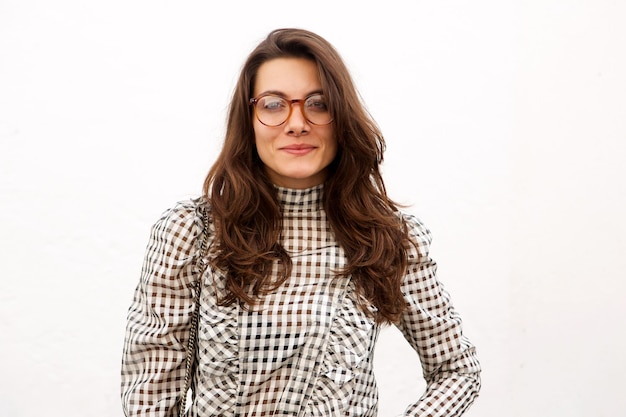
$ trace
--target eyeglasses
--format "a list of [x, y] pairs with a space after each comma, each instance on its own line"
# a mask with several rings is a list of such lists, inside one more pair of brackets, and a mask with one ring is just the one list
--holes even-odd
[[274, 127], [281, 125], [287, 121], [291, 116], [294, 104], [300, 105], [304, 116], [307, 121], [315, 125], [323, 125], [330, 124], [333, 120], [327, 105], [327, 101], [324, 95], [319, 93], [315, 93], [303, 99], [299, 99], [289, 100], [283, 97], [272, 94], [264, 94], [255, 98], [250, 99], [250, 104], [254, 107], [254, 112], [258, 120], [264, 125]]

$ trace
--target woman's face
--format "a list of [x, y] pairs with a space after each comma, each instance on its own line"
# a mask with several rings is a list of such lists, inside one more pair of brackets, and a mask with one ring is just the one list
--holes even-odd
[[[314, 125], [305, 119], [301, 105], [293, 104], [290, 117], [280, 126], [265, 126], [254, 116], [253, 123], [257, 152], [264, 165], [265, 170], [269, 178], [275, 185], [290, 188], [308, 188], [323, 183], [328, 174], [328, 167], [337, 154], [337, 144], [334, 133], [334, 124]], [[298, 58], [277, 58], [263, 63], [258, 69], [254, 91], [254, 97], [270, 92], [290, 100], [305, 98], [313, 93], [322, 91], [320, 81], [315, 63], [306, 59]]]

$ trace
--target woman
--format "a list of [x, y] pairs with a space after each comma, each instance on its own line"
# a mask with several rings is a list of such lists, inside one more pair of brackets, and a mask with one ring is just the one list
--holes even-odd
[[[207, 176], [202, 199], [184, 202], [167, 211], [153, 227], [141, 276], [129, 314], [122, 368], [122, 397], [126, 416], [175, 416], [179, 411], [184, 388], [187, 343], [194, 335], [195, 282], [201, 282], [197, 336], [191, 378], [193, 397], [188, 416], [377, 416], [377, 390], [372, 368], [374, 347], [381, 325], [395, 324], [420, 356], [428, 390], [405, 410], [408, 416], [459, 416], [475, 399], [480, 388], [479, 367], [472, 344], [463, 336], [460, 319], [435, 274], [436, 265], [428, 256], [430, 233], [416, 218], [402, 213], [387, 196], [379, 168], [383, 158], [384, 138], [363, 107], [346, 67], [333, 47], [317, 34], [295, 28], [272, 31], [246, 60], [231, 102], [223, 150]], [[198, 273], [199, 260], [205, 260], [208, 267]]]

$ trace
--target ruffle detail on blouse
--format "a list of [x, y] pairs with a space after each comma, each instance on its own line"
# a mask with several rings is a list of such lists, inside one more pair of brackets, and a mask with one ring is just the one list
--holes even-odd
[[[372, 317], [368, 317], [358, 305], [354, 286], [351, 282], [346, 291], [345, 297], [338, 310], [330, 331], [328, 346], [322, 362], [316, 386], [309, 403], [307, 416], [343, 416], [349, 408], [356, 382], [360, 378], [370, 378], [371, 374], [368, 370], [372, 365], [369, 359], [379, 332], [379, 328]], [[375, 382], [371, 379], [372, 389], [376, 389]], [[375, 413], [376, 404], [372, 404], [372, 409]]]
[[211, 387], [211, 389], [198, 393], [197, 406], [201, 416], [207, 413], [213, 414], [217, 411], [212, 408], [214, 404], [221, 404], [220, 416], [234, 416], [238, 396], [239, 378], [239, 368], [238, 345], [239, 339], [237, 318], [239, 306], [235, 303], [228, 306], [218, 306], [217, 301], [217, 293], [223, 291], [224, 276], [214, 270], [210, 269], [204, 276], [205, 280], [202, 295], [198, 341], [199, 350], [197, 376], [203, 382], [196, 384], [205, 387]]

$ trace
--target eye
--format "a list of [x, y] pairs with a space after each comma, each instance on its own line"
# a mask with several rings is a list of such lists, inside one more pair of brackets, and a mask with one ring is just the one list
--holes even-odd
[[261, 99], [258, 103], [259, 108], [263, 110], [263, 111], [276, 112], [283, 110], [286, 107], [286, 103], [284, 99], [279, 97], [273, 96], [266, 96]]
[[323, 95], [315, 95], [307, 98], [305, 102], [305, 106], [309, 111], [314, 112], [327, 112], [328, 108], [326, 100]]

